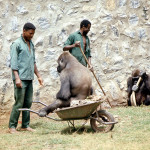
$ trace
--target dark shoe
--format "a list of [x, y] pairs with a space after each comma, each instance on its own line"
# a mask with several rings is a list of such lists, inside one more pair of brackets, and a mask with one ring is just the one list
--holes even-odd
[[10, 134], [14, 134], [19, 133], [15, 128], [9, 128], [9, 131], [8, 131]]
[[35, 130], [30, 127], [26, 128], [21, 128], [20, 131], [25, 131], [34, 132]]

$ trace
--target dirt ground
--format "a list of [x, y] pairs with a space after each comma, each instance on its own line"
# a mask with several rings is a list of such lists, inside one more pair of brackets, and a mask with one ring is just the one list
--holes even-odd
[[[8, 127], [10, 115], [10, 112], [5, 112], [7, 113], [0, 113], [0, 133], [8, 133]], [[18, 122], [18, 129], [21, 125], [21, 121], [22, 115], [20, 115]], [[38, 116], [36, 114], [31, 114], [31, 119], [34, 119]]]
[[8, 124], [10, 115], [10, 112], [6, 112], [8, 113], [3, 114], [5, 113], [0, 113], [0, 133], [7, 133], [8, 132], [8, 128], [6, 131], [6, 127], [3, 127], [7, 125], [5, 124]]

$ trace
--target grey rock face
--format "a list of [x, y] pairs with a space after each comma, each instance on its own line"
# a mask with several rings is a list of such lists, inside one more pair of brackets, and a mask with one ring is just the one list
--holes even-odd
[[41, 6], [39, 5], [37, 5], [36, 8], [37, 11], [40, 11], [41, 10]]
[[51, 68], [50, 69], [50, 75], [51, 75], [53, 79], [57, 79], [58, 77], [58, 75], [57, 68], [53, 67]]
[[127, 2], [127, 0], [119, 0], [119, 4], [120, 8], [121, 6], [125, 6]]
[[17, 7], [17, 12], [20, 14], [28, 14], [28, 9], [27, 11], [23, 5], [21, 5]]
[[63, 44], [63, 42], [65, 42], [67, 35], [66, 34], [66, 30], [62, 29], [60, 34], [58, 36], [58, 43], [57, 44], [62, 46]]
[[109, 14], [105, 16], [101, 19], [104, 21], [111, 21], [112, 19], [112, 15]]
[[38, 39], [34, 42], [36, 43], [34, 43], [36, 47], [44, 45], [43, 44], [43, 38], [42, 37], [38, 37]]
[[136, 8], [140, 7], [140, 1], [138, 0], [131, 0], [130, 3], [130, 7], [132, 8]]
[[9, 5], [7, 5], [6, 4], [5, 9], [2, 13], [3, 18], [4, 17], [8, 17], [9, 11]]
[[13, 32], [17, 32], [18, 30], [18, 21], [17, 17], [13, 17], [15, 18], [12, 18], [12, 23], [11, 21], [12, 24], [11, 29]]
[[127, 15], [124, 13], [120, 13], [117, 15], [121, 18], [127, 18]]
[[63, 0], [63, 2], [67, 2], [65, 3], [70, 2], [71, 2], [71, 0]]
[[131, 38], [135, 38], [136, 34], [135, 31], [127, 29], [126, 31], [125, 29], [125, 35]]
[[0, 22], [0, 30], [2, 30], [2, 24]]
[[145, 29], [140, 29], [138, 35], [139, 33], [139, 38], [140, 40], [146, 37], [147, 37]]
[[92, 0], [79, 0], [79, 2], [90, 2]]
[[[148, 73], [150, 73], [150, 66], [149, 62], [150, 58], [150, 52], [149, 48], [150, 38], [149, 30], [150, 25], [149, 16], [149, 8], [150, 2], [147, 0], [95, 0], [81, 0], [77, 1], [73, 0], [63, 0], [47, 1], [49, 0], [42, 1], [32, 0], [23, 2], [19, 1], [1, 0], [0, 3], [0, 67], [0, 107], [3, 103], [3, 108], [10, 107], [14, 101], [13, 90], [13, 85], [11, 77], [10, 60], [10, 44], [19, 37], [22, 32], [23, 25], [27, 22], [33, 23], [36, 27], [36, 31], [32, 40], [35, 46], [35, 53], [38, 70], [46, 83], [46, 85], [40, 93], [40, 98], [39, 98], [38, 91], [36, 90], [34, 94], [37, 99], [41, 99], [45, 98], [45, 100], [50, 104], [49, 97], [55, 96], [59, 89], [59, 75], [57, 72], [57, 59], [63, 51], [63, 44], [70, 34], [80, 29], [80, 22], [84, 19], [90, 20], [92, 25], [91, 30], [88, 34], [90, 41], [92, 60], [92, 65], [100, 82], [102, 85], [106, 93], [111, 93], [113, 102], [126, 101], [126, 90], [127, 88], [126, 81], [133, 70], [139, 68], [144, 70]], [[93, 84], [98, 94], [103, 94], [99, 88], [93, 76]], [[35, 88], [38, 89], [38, 83], [37, 79], [35, 76], [34, 84]]]
[[111, 28], [113, 32], [116, 37], [119, 37], [119, 33], [118, 29], [114, 26], [111, 26]]
[[49, 20], [48, 22], [47, 18], [44, 18], [42, 17], [38, 19], [38, 22], [41, 28], [44, 29], [48, 29], [50, 27]]
[[136, 14], [132, 14], [134, 15], [130, 15], [129, 22], [131, 25], [137, 25], [138, 23], [139, 18], [138, 17]]

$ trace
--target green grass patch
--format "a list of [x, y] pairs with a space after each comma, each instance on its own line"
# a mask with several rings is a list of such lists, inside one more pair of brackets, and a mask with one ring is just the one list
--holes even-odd
[[[0, 125], [0, 131], [4, 131], [0, 135], [0, 150], [25, 150], [23, 149], [32, 150], [48, 150], [52, 149], [59, 150], [100, 150], [150, 150], [150, 141], [149, 143], [150, 135], [150, 107], [141, 106], [143, 107], [124, 107], [109, 109], [108, 111], [115, 117], [118, 122], [112, 131], [107, 133], [94, 133], [91, 128], [89, 122], [86, 124], [85, 128], [80, 130], [77, 132], [73, 128], [69, 128], [66, 121], [60, 121], [62, 122], [55, 121], [45, 118], [40, 118], [34, 115], [31, 115], [31, 127], [37, 130], [33, 133], [27, 132], [19, 132], [19, 134], [15, 134], [11, 135], [12, 134], [7, 133], [8, 123]], [[84, 121], [85, 120], [78, 120], [74, 122], [78, 130]]]

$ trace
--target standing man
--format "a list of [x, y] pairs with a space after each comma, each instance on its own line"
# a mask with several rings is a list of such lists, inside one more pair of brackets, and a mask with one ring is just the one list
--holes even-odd
[[[90, 45], [90, 41], [87, 35], [88, 32], [90, 31], [91, 25], [90, 21], [86, 20], [83, 20], [80, 24], [80, 30], [69, 35], [69, 36], [67, 40], [64, 44], [63, 51], [65, 51], [69, 50], [69, 51], [73, 56], [77, 58], [77, 59], [82, 65], [87, 66], [87, 63], [83, 55], [80, 50], [79, 46], [81, 43], [81, 47], [84, 52], [84, 53], [87, 58], [90, 65], [91, 65], [91, 54]], [[90, 66], [89, 66], [87, 67], [92, 67]], [[80, 40], [80, 44], [79, 42]]]
[[[11, 49], [10, 56], [11, 54], [11, 63], [12, 75], [14, 86], [14, 93], [15, 103], [13, 106], [9, 122], [9, 131], [10, 133], [14, 133], [18, 132], [16, 129], [17, 126], [20, 113], [18, 110], [20, 108], [30, 108], [32, 104], [33, 90], [33, 85], [34, 73], [35, 73], [38, 79], [40, 85], [43, 85], [43, 81], [38, 71], [35, 60], [35, 51], [34, 46], [31, 40], [35, 32], [35, 26], [31, 23], [26, 23], [23, 28], [23, 33], [20, 38], [13, 42], [10, 49]], [[24, 131], [34, 131], [33, 129], [29, 127], [30, 119], [30, 113], [27, 111], [23, 111], [22, 114], [22, 123], [21, 130]]]

